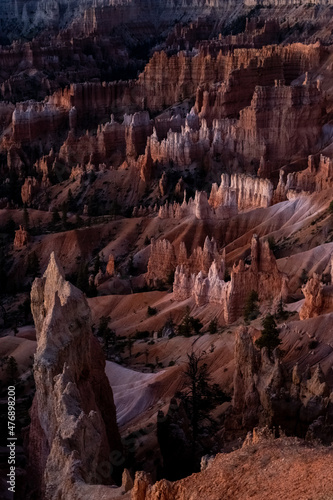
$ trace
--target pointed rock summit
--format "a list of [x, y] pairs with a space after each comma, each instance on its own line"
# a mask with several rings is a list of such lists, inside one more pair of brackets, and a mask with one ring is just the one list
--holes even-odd
[[[35, 465], [31, 473], [31, 480], [46, 500], [73, 498], [77, 499], [86, 498], [87, 488], [91, 488], [89, 498], [95, 498], [93, 484], [110, 484], [121, 477], [121, 466], [113, 467], [110, 461], [111, 453], [116, 451], [121, 458], [122, 450], [116, 419], [116, 412], [112, 391], [105, 373], [105, 361], [99, 344], [92, 334], [90, 309], [83, 293], [67, 281], [54, 253], [52, 253], [44, 276], [35, 280], [32, 287], [31, 296], [32, 311], [37, 333], [37, 349], [34, 365], [34, 374], [36, 385], [36, 392], [31, 413], [31, 422], [29, 434], [29, 447], [30, 463]], [[109, 463], [113, 473], [101, 475], [99, 468], [101, 463]], [[101, 496], [108, 494], [109, 490], [107, 486], [98, 486]]]

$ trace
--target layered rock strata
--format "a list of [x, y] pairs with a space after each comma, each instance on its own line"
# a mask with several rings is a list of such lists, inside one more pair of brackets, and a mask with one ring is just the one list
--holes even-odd
[[[171, 105], [195, 94], [199, 86], [221, 82], [227, 82], [233, 73], [242, 71], [246, 76], [242, 83], [242, 87], [247, 93], [247, 98], [242, 100], [242, 107], [249, 105], [256, 85], [274, 85], [274, 80], [285, 80], [287, 84], [313, 67], [319, 64], [324, 52], [319, 44], [305, 46], [301, 44], [295, 44], [286, 46], [265, 46], [259, 51], [255, 49], [237, 49], [224, 55], [221, 50], [214, 54], [207, 54], [203, 51], [194, 50], [189, 53], [184, 51], [169, 57], [163, 51], [155, 53], [139, 79], [139, 84], [145, 97], [147, 108], [153, 110], [158, 110]], [[203, 93], [197, 97], [196, 109], [200, 112], [203, 104]], [[235, 92], [232, 100], [237, 103]], [[233, 86], [237, 91], [237, 85]]]

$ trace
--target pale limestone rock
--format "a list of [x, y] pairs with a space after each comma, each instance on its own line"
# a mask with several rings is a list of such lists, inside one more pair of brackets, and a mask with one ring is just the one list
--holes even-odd
[[100, 347], [92, 335], [91, 326], [92, 322], [89, 308], [83, 293], [65, 280], [64, 274], [57, 261], [53, 253], [43, 278], [34, 280], [31, 293], [32, 311], [36, 327], [37, 347], [34, 365], [36, 389], [29, 435], [29, 455], [34, 467], [30, 478], [42, 492], [44, 499], [49, 500], [73, 498], [85, 500], [89, 494], [91, 499], [98, 498], [109, 491], [108, 486], [91, 486], [95, 483], [108, 483], [110, 479], [101, 473], [100, 464], [110, 462], [110, 452], [118, 450], [120, 454], [122, 450], [116, 420], [116, 415], [112, 392], [104, 371], [105, 363]]

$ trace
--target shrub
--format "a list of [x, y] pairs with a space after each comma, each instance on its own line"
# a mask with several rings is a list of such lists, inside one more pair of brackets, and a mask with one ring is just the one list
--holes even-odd
[[218, 330], [218, 323], [216, 318], [215, 318], [209, 323], [208, 330], [210, 334], [216, 334]]
[[139, 340], [143, 340], [151, 336], [149, 331], [137, 331], [134, 336], [135, 339]]
[[333, 214], [333, 201], [331, 201], [329, 205], [329, 206], [328, 210], [330, 214]]
[[306, 284], [309, 278], [307, 273], [305, 269], [302, 269], [302, 273], [300, 277], [300, 281], [301, 285], [302, 285]]
[[313, 350], [314, 349], [317, 347], [318, 347], [319, 343], [317, 340], [311, 340], [308, 345], [309, 350]]
[[189, 314], [189, 308], [187, 308], [186, 311], [185, 315], [181, 323], [178, 327], [178, 334], [183, 336], [188, 337], [195, 334], [199, 334], [201, 329], [202, 329], [203, 325], [198, 318], [195, 318]]
[[158, 311], [157, 310], [156, 308], [149, 306], [148, 306], [147, 310], [147, 314], [148, 316], [152, 316], [156, 315]]

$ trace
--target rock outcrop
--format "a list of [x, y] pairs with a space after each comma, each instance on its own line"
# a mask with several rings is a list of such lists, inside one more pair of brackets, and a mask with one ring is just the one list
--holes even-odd
[[279, 183], [277, 187], [275, 196], [277, 201], [294, 198], [301, 195], [305, 195], [331, 188], [333, 185], [333, 159], [322, 154], [321, 154], [319, 155], [310, 155], [308, 158], [308, 165], [304, 170], [291, 172], [287, 173], [285, 168], [281, 169]]
[[246, 300], [251, 291], [257, 291], [260, 302], [281, 296], [285, 298], [288, 292], [287, 283], [287, 277], [278, 270], [275, 258], [270, 248], [267, 240], [261, 241], [255, 234], [251, 243], [251, 264], [249, 265], [241, 261], [233, 266], [230, 281], [224, 281], [224, 266], [214, 260], [208, 272], [202, 270], [197, 274], [190, 274], [183, 265], [176, 267], [173, 290], [175, 299], [182, 301], [192, 296], [196, 304], [200, 306], [209, 303], [221, 304], [224, 322], [229, 325], [243, 314]]
[[326, 444], [333, 441], [333, 394], [319, 364], [312, 370], [301, 370], [297, 363], [291, 371], [280, 361], [276, 352], [271, 359], [265, 347], [260, 352], [254, 345], [249, 329], [241, 327], [236, 334], [235, 353], [236, 368], [234, 375], [234, 390], [232, 414], [226, 424], [231, 429], [241, 428], [249, 430], [256, 426], [275, 426], [292, 435], [322, 439]]
[[36, 178], [34, 177], [27, 177], [21, 189], [21, 195], [22, 203], [31, 206], [35, 196], [39, 193], [40, 189], [40, 184]]
[[92, 335], [90, 310], [83, 293], [66, 281], [53, 253], [43, 278], [34, 280], [31, 295], [32, 310], [36, 328], [37, 342], [37, 350], [34, 363], [34, 374], [36, 385], [36, 392], [31, 413], [31, 422], [29, 434], [29, 459], [31, 466], [31, 477], [34, 481], [41, 498], [49, 499], [88, 498], [96, 498], [109, 492], [108, 486], [93, 486], [99, 484], [110, 484], [121, 475], [120, 465], [122, 454], [122, 449], [116, 421], [116, 412], [111, 388], [104, 372], [105, 362], [99, 345]]
[[[278, 498], [288, 498], [303, 499], [311, 497], [320, 498], [323, 494], [329, 499], [332, 495], [333, 488], [332, 484], [333, 480], [330, 466], [332, 458], [332, 451], [330, 447], [308, 445], [303, 441], [293, 438], [281, 437], [275, 440], [269, 429], [255, 429], [253, 435], [249, 434], [241, 449], [228, 453], [221, 453], [209, 461], [207, 468], [201, 472], [175, 482], [170, 482], [163, 479], [153, 485], [149, 474], [137, 471], [131, 500], [201, 500], [205, 498], [212, 500], [219, 500], [223, 498], [238, 500], [249, 498], [256, 500], [274, 500]], [[306, 480], [311, 476], [311, 481]], [[302, 477], [306, 478], [303, 482]]]
[[24, 227], [20, 225], [19, 230], [18, 229], [15, 233], [14, 244], [14, 249], [21, 249], [27, 245], [30, 239], [30, 235]]
[[225, 255], [224, 250], [221, 254], [218, 250], [216, 242], [214, 238], [210, 239], [206, 237], [203, 247], [196, 247], [190, 256], [183, 241], [177, 249], [166, 239], [156, 241], [152, 238], [151, 245], [151, 251], [146, 278], [148, 283], [157, 285], [159, 283], [168, 282], [172, 278], [176, 268], [180, 266], [188, 273], [197, 273], [201, 272], [208, 273], [211, 266], [215, 261], [223, 269], [222, 271], [224, 274], [224, 265]]
[[301, 321], [307, 319], [314, 317], [333, 311], [333, 285], [325, 286], [322, 282], [319, 275], [314, 274], [302, 288], [302, 291], [305, 297], [305, 301], [299, 313]]
[[233, 174], [230, 176], [227, 174], [221, 174], [221, 185], [213, 184], [212, 187], [209, 199], [209, 204], [216, 210], [225, 205], [229, 205], [229, 200], [231, 193], [235, 193], [237, 209], [239, 211], [250, 209], [263, 207], [265, 208], [271, 205], [272, 201], [274, 185], [267, 179], [263, 179], [250, 176], [243, 174]]

